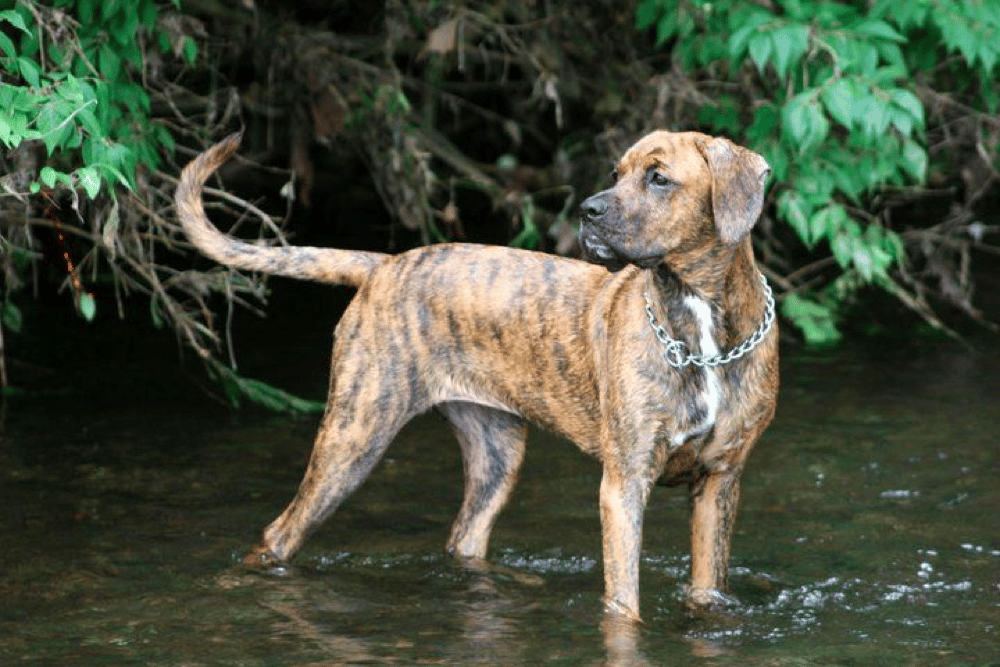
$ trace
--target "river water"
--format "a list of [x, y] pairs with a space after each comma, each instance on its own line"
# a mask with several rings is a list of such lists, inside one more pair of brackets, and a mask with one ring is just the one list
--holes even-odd
[[[637, 629], [603, 618], [597, 495], [600, 467], [566, 442], [533, 432], [519, 487], [494, 532], [488, 566], [465, 568], [444, 555], [443, 546], [460, 499], [461, 465], [458, 448], [443, 422], [433, 416], [418, 418], [402, 433], [368, 483], [312, 537], [290, 570], [279, 575], [247, 571], [238, 562], [262, 529], [290, 500], [301, 476], [318, 418], [229, 411], [198, 389], [198, 376], [178, 370], [172, 344], [151, 332], [148, 339], [116, 337], [107, 328], [76, 334], [72, 347], [53, 343], [66, 330], [56, 316], [22, 346], [32, 358], [47, 360], [38, 385], [59, 391], [7, 400], [0, 457], [0, 665], [241, 665], [533, 665], [1000, 666], [1000, 460], [997, 447], [1000, 359], [995, 340], [985, 336], [973, 348], [925, 335], [867, 340], [823, 352], [784, 346], [782, 390], [777, 418], [749, 460], [733, 549], [731, 585], [742, 606], [726, 617], [691, 618], [677, 599], [688, 570], [687, 501], [682, 490], [657, 488], [647, 513], [641, 603], [645, 623]], [[255, 324], [243, 370], [317, 398], [324, 388], [332, 310], [291, 333], [272, 321]]]

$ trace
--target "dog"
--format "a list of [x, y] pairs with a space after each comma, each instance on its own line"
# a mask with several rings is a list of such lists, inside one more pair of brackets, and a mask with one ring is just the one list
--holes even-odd
[[691, 579], [684, 598], [693, 609], [714, 608], [733, 602], [726, 592], [731, 537], [738, 501], [740, 476], [751, 449], [774, 415], [778, 385], [778, 338], [773, 297], [755, 262], [749, 234], [762, 210], [768, 166], [764, 158], [727, 140], [701, 134], [656, 131], [634, 143], [615, 166], [614, 185], [580, 204], [580, 241], [589, 262], [518, 249], [467, 244], [438, 244], [394, 255], [313, 247], [262, 247], [227, 237], [210, 224], [201, 201], [203, 182], [239, 148], [240, 135], [232, 135], [197, 157], [183, 169], [175, 197], [178, 215], [191, 242], [211, 259], [241, 269], [358, 288], [336, 328], [328, 401], [305, 475], [296, 496], [244, 560], [262, 568], [288, 561], [305, 540], [370, 474], [399, 430], [411, 418], [434, 407], [448, 421], [460, 444], [464, 463], [464, 498], [447, 543], [447, 551], [462, 559], [485, 559], [491, 530], [514, 485], [523, 459], [528, 422], [561, 434], [603, 463], [599, 500], [603, 546], [604, 608], [638, 621], [641, 542], [645, 503], [654, 484], [689, 484], [691, 502]]

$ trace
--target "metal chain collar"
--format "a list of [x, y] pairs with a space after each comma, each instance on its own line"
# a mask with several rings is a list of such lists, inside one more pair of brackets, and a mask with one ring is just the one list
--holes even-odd
[[668, 363], [676, 368], [683, 368], [691, 364], [701, 367], [715, 367], [727, 364], [747, 354], [763, 340], [772, 327], [775, 317], [775, 303], [772, 291], [763, 275], [758, 272], [766, 297], [766, 307], [762, 322], [746, 340], [726, 352], [711, 356], [706, 356], [701, 354], [687, 353], [687, 345], [682, 341], [670, 337], [662, 326], [658, 324], [653, 313], [648, 293], [644, 293], [646, 313], [650, 324], [658, 340], [664, 347], [663, 356]]

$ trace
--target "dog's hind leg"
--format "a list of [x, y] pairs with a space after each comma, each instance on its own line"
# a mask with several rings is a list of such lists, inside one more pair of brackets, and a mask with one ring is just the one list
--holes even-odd
[[463, 504], [453, 526], [447, 545], [448, 552], [460, 557], [471, 558], [485, 558], [491, 530], [499, 513], [507, 501], [516, 481], [518, 471], [523, 460], [527, 430], [526, 422], [520, 417], [511, 413], [480, 405], [462, 402], [441, 403], [438, 408], [453, 427], [461, 446], [464, 464], [465, 487]]
[[390, 370], [368, 364], [363, 355], [348, 355], [345, 363], [335, 367], [335, 380], [331, 388], [330, 401], [321, 423], [306, 472], [295, 497], [282, 514], [267, 527], [258, 546], [244, 558], [246, 565], [266, 565], [276, 562], [285, 562], [298, 550], [308, 534], [332, 513], [371, 473], [402, 426], [423, 407], [411, 396], [399, 391], [386, 376]]

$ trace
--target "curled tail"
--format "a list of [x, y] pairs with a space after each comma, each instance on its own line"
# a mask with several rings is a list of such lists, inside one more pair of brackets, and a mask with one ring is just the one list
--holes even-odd
[[175, 203], [178, 215], [188, 238], [203, 254], [223, 264], [242, 269], [326, 283], [360, 286], [375, 267], [390, 257], [380, 253], [300, 246], [294, 247], [271, 247], [254, 245], [228, 236], [220, 232], [208, 219], [202, 203], [203, 183], [238, 150], [243, 133], [235, 133], [211, 147], [191, 161], [182, 172], [175, 195]]

